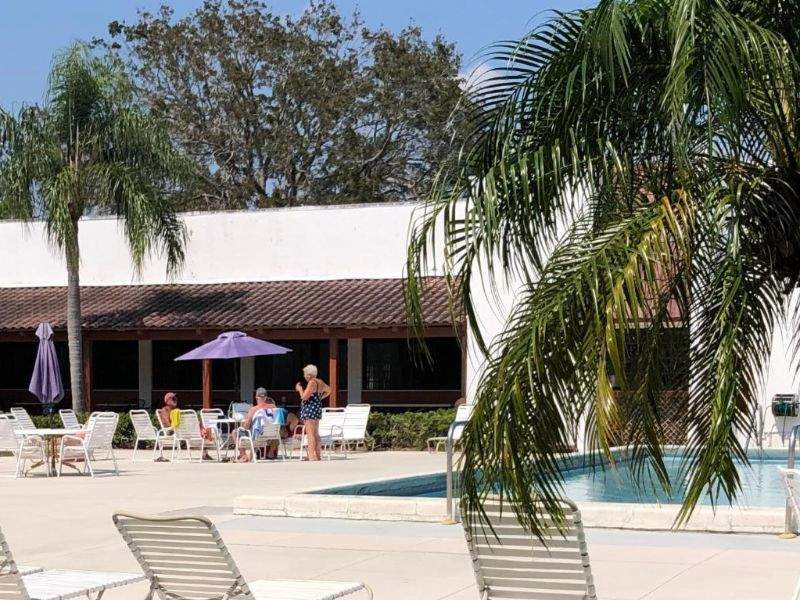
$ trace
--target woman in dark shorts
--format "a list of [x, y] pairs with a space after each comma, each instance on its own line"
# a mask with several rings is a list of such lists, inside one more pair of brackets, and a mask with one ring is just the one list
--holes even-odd
[[318, 370], [316, 366], [310, 364], [303, 368], [303, 374], [306, 381], [305, 388], [298, 382], [295, 387], [301, 399], [300, 419], [304, 425], [308, 448], [308, 460], [317, 462], [321, 457], [321, 443], [319, 433], [319, 422], [322, 417], [322, 402], [330, 393], [330, 389], [325, 382], [318, 378]]

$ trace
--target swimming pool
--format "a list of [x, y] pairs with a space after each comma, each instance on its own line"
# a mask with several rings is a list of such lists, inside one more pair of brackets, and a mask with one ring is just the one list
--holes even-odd
[[[601, 470], [584, 467], [576, 467], [567, 472], [565, 484], [565, 494], [579, 504], [586, 502], [680, 504], [684, 490], [675, 490], [670, 497], [655, 484], [646, 485], [648, 481], [656, 482], [651, 472], [642, 477], [642, 485], [638, 490], [632, 482], [632, 477], [627, 463], [622, 459], [615, 470], [608, 467]], [[772, 452], [764, 457], [751, 457], [750, 468], [740, 467], [743, 489], [737, 504], [750, 507], [784, 507], [785, 496], [777, 467], [786, 465], [785, 452]], [[434, 474], [317, 490], [311, 493], [334, 495], [433, 498], [445, 497], [445, 473]], [[676, 479], [681, 462], [676, 454], [667, 458], [667, 465], [672, 481]], [[710, 499], [706, 497], [700, 503], [710, 505]]]

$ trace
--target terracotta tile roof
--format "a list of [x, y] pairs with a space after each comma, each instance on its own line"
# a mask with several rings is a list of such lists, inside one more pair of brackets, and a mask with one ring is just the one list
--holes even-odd
[[[364, 279], [360, 280], [290, 281], [204, 284], [98, 286], [82, 287], [83, 327], [94, 330], [172, 329], [206, 328], [211, 329], [234, 329], [365, 328], [405, 327], [406, 322], [402, 279]], [[57, 329], [65, 328], [66, 287], [17, 287], [0, 289], [0, 330], [30, 330], [42, 321], [48, 321]], [[426, 282], [424, 317], [427, 326], [448, 326], [452, 324], [445, 281], [442, 277], [431, 277]]]

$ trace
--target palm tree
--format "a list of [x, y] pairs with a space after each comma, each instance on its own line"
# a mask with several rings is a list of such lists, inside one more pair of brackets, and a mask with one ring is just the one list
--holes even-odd
[[173, 209], [172, 197], [184, 190], [190, 174], [187, 163], [173, 148], [163, 127], [137, 105], [131, 84], [118, 62], [96, 58], [83, 44], [76, 44], [54, 58], [44, 105], [24, 107], [15, 115], [0, 111], [0, 214], [26, 220], [43, 220], [48, 241], [64, 253], [68, 273], [67, 324], [72, 401], [75, 411], [83, 411], [79, 229], [80, 217], [90, 214], [116, 214], [122, 221], [134, 264], [138, 269], [149, 252], [157, 249], [165, 254], [169, 270], [174, 270], [182, 263], [186, 229]]
[[[595, 8], [554, 14], [520, 41], [499, 43], [487, 54], [488, 71], [468, 93], [474, 105], [468, 140], [442, 170], [422, 216], [416, 222], [409, 250], [407, 298], [411, 316], [418, 327], [423, 280], [433, 249], [441, 244], [454, 298], [462, 304], [471, 330], [488, 358], [477, 392], [477, 407], [464, 436], [463, 503], [476, 510], [491, 489], [520, 504], [518, 516], [537, 533], [543, 522], [531, 499], [538, 497], [557, 516], [565, 469], [556, 455], [569, 448], [579, 427], [591, 446], [613, 462], [612, 448], [622, 425], [628, 430], [631, 470], [642, 486], [653, 472], [656, 486], [687, 489], [677, 523], [687, 519], [701, 497], [730, 502], [741, 487], [736, 463], [747, 459], [741, 440], [751, 429], [776, 323], [797, 317], [787, 309], [787, 297], [800, 281], [800, 182], [799, 3], [767, 0], [601, 0]], [[679, 477], [670, 476], [664, 462], [662, 339], [675, 323], [691, 324], [686, 447]], [[475, 301], [476, 280], [487, 275], [495, 282], [519, 281], [522, 290], [502, 333], [494, 341], [480, 338]]]

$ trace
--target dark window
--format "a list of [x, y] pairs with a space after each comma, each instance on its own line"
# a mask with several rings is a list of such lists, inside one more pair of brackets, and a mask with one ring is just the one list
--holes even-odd
[[456, 338], [433, 338], [426, 341], [431, 359], [426, 358], [418, 344], [414, 342], [409, 343], [406, 339], [365, 339], [363, 343], [363, 390], [461, 390], [461, 348]]
[[138, 341], [93, 341], [92, 346], [93, 388], [103, 390], [138, 390]]
[[[0, 389], [28, 389], [34, 365], [38, 346], [38, 342], [2, 342], [0, 346]], [[60, 341], [55, 343], [64, 390], [69, 390], [70, 381], [67, 343]]]
[[153, 388], [157, 390], [198, 390], [202, 388], [202, 368], [201, 361], [174, 361], [176, 357], [189, 351], [199, 346], [202, 342], [196, 341], [174, 340], [165, 341], [161, 339], [152, 342], [153, 372]]
[[290, 341], [274, 341], [274, 343], [291, 349], [292, 352], [282, 355], [255, 357], [255, 387], [264, 387], [269, 390], [291, 390], [302, 377], [302, 368], [308, 364], [315, 364], [318, 368], [320, 378], [327, 382], [329, 381], [328, 361], [329, 357], [329, 340], [294, 340]]
[[216, 360], [212, 362], [212, 387], [216, 390], [234, 390], [238, 389], [239, 375], [239, 359], [226, 359], [224, 360]]

